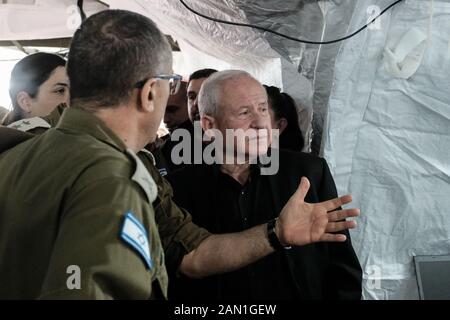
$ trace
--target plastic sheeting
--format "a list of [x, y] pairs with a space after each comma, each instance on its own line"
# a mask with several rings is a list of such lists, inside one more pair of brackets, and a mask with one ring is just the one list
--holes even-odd
[[[250, 1], [239, 1], [239, 7], [245, 11], [248, 22], [300, 39], [314, 41], [323, 41], [337, 39], [347, 34], [348, 27], [355, 3], [354, 1], [293, 1], [254, 0]], [[268, 32], [262, 33], [272, 48], [295, 66], [303, 81], [296, 84], [297, 88], [310, 88], [310, 96], [298, 97], [299, 102], [307, 106], [300, 115], [301, 121], [308, 122], [309, 126], [306, 141], [312, 140], [312, 152], [319, 153], [323, 124], [333, 77], [335, 58], [341, 43], [322, 45], [302, 43], [283, 38]], [[314, 126], [314, 137], [310, 136], [311, 131]], [[312, 119], [312, 109], [314, 113], [314, 119]], [[292, 89], [289, 93], [297, 91]], [[304, 123], [301, 128], [306, 128]]]
[[[0, 5], [0, 40], [29, 40], [71, 37], [81, 21], [75, 1], [71, 0], [43, 0], [29, 1], [30, 4], [16, 4], [17, 1], [10, 0]], [[87, 15], [103, 10], [108, 9], [105, 5], [93, 0], [84, 0], [84, 10]]]
[[[206, 65], [203, 59], [210, 63], [210, 59], [221, 61], [225, 65], [239, 67], [253, 71], [256, 76], [268, 77], [264, 71], [266, 64], [272, 64], [274, 59], [279, 60], [280, 56], [272, 50], [266, 41], [256, 32], [249, 28], [233, 27], [215, 23], [197, 16], [189, 11], [177, 0], [156, 0], [152, 1], [136, 0], [136, 5], [140, 7], [141, 13], [145, 14], [155, 21], [164, 33], [172, 35], [178, 42], [182, 52], [186, 52], [187, 62], [195, 68]], [[226, 20], [245, 21], [242, 11], [230, 1], [207, 0], [203, 1], [185, 1], [191, 6], [205, 14]], [[129, 4], [124, 1], [105, 1], [113, 8], [129, 8]], [[272, 76], [274, 82], [281, 82], [280, 74]]]
[[[333, 77], [335, 58], [341, 43], [322, 45], [302, 43], [283, 38], [268, 32], [262, 32], [272, 49], [279, 53], [282, 57], [294, 65], [298, 74], [292, 75], [291, 68], [287, 68], [284, 83], [287, 87], [286, 91], [295, 96], [300, 104], [304, 106], [299, 113], [302, 128], [305, 133], [305, 141], [312, 141], [312, 149], [314, 153], [319, 153], [323, 124]], [[355, 2], [335, 0], [331, 1], [294, 1], [253, 0], [249, 1], [236, 1], [244, 12], [249, 23], [264, 27], [300, 39], [315, 41], [322, 41], [336, 39], [346, 35]], [[310, 93], [301, 95], [295, 94], [299, 90]], [[314, 139], [310, 133], [314, 126]], [[292, 89], [292, 84], [298, 89]]]
[[[361, 208], [362, 216], [358, 219], [359, 227], [352, 233], [353, 243], [364, 269], [364, 299], [417, 299], [418, 295], [415, 272], [412, 257], [416, 255], [445, 255], [450, 253], [450, 142], [450, 55], [449, 51], [450, 5], [448, 1], [434, 1], [434, 14], [430, 39], [421, 65], [415, 74], [407, 80], [392, 77], [386, 70], [383, 61], [384, 46], [395, 44], [405, 32], [415, 27], [427, 33], [429, 18], [430, 1], [405, 1], [382, 18], [380, 28], [362, 33], [345, 43], [337, 59], [333, 89], [331, 94], [325, 130], [324, 153], [332, 169], [340, 195], [349, 192], [354, 196], [354, 205]], [[358, 1], [351, 25], [358, 26], [365, 22], [367, 9], [373, 1]]]

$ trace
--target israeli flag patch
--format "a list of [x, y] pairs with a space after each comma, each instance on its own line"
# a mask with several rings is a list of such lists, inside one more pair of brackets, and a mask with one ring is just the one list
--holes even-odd
[[121, 239], [130, 246], [137, 251], [142, 258], [149, 269], [153, 268], [152, 267], [152, 262], [150, 252], [150, 246], [148, 238], [148, 234], [143, 226], [136, 218], [131, 212], [126, 214], [122, 228], [120, 234]]
[[158, 170], [161, 176], [166, 176], [168, 173], [166, 168], [162, 168], [158, 169]]

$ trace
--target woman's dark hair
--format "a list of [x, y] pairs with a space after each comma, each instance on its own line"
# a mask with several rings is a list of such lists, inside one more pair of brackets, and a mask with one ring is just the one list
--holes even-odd
[[63, 58], [55, 54], [45, 53], [41, 52], [39, 53], [31, 54], [20, 60], [14, 67], [11, 73], [9, 92], [13, 107], [13, 110], [7, 115], [3, 121], [3, 125], [7, 125], [23, 118], [22, 110], [17, 102], [17, 95], [24, 90], [31, 98], [35, 98], [37, 96], [40, 86], [47, 80], [48, 80], [54, 70], [58, 67], [65, 67], [66, 62]]
[[304, 140], [298, 121], [298, 113], [293, 98], [286, 93], [282, 93], [279, 88], [272, 86], [268, 86], [264, 85], [268, 96], [269, 104], [274, 113], [275, 120], [277, 121], [284, 117], [287, 121], [287, 126], [280, 135], [279, 146], [281, 148], [297, 151], [301, 151], [304, 146]]

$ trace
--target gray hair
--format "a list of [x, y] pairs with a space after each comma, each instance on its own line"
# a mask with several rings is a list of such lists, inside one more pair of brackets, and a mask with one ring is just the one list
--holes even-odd
[[244, 71], [240, 70], [225, 70], [214, 73], [210, 76], [205, 81], [202, 85], [200, 90], [198, 100], [199, 112], [202, 117], [204, 115], [217, 116], [220, 109], [220, 103], [222, 98], [223, 88], [226, 82], [236, 80], [242, 78], [249, 78], [258, 81], [248, 73]]

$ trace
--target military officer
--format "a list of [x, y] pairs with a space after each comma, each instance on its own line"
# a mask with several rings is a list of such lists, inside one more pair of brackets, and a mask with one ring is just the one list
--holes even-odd
[[12, 109], [4, 119], [2, 125], [9, 125], [21, 120], [45, 116], [49, 115], [59, 104], [68, 103], [69, 99], [69, 84], [65, 66], [67, 62], [63, 58], [55, 54], [40, 52], [28, 55], [16, 63], [12, 71], [9, 86], [9, 93], [12, 105]]

